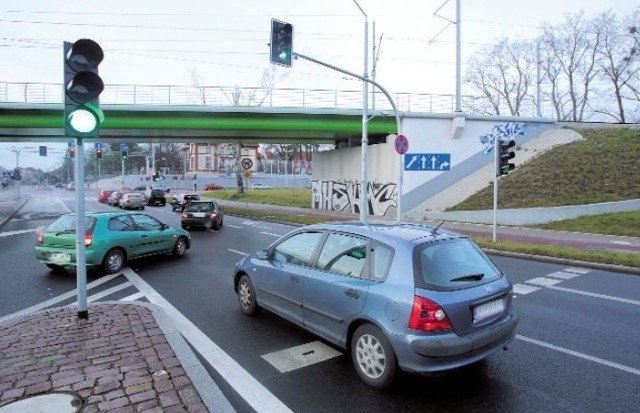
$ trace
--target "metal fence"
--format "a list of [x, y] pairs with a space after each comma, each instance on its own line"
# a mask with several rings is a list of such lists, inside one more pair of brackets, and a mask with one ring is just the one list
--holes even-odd
[[[105, 85], [105, 89], [100, 96], [100, 103], [105, 104], [150, 105], [195, 105], [285, 108], [312, 109], [362, 109], [362, 90], [337, 90], [286, 88], [273, 89], [257, 87], [212, 86], [140, 85], [116, 85]], [[15, 103], [62, 103], [63, 99], [62, 85], [53, 83], [24, 83], [0, 82], [0, 102]], [[454, 113], [456, 105], [455, 95], [400, 93], [391, 94], [398, 109], [404, 112], [445, 113]], [[491, 114], [495, 113], [486, 98], [465, 95], [461, 97], [462, 112], [476, 114]], [[371, 109], [383, 111], [392, 111], [391, 104], [382, 92], [377, 91], [370, 94], [369, 103]], [[522, 116], [535, 116], [536, 112], [535, 107], [531, 106], [522, 111]]]

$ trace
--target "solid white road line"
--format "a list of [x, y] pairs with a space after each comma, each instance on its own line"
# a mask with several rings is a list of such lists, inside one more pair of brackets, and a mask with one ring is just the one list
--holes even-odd
[[[33, 313], [44, 309], [71, 298], [77, 295], [77, 290], [75, 289], [66, 293], [27, 308], [6, 316], [0, 318], [0, 324], [6, 320], [19, 316]], [[121, 275], [120, 273], [116, 274], [108, 275], [88, 284], [87, 285], [87, 290], [96, 287], [109, 281]]]
[[244, 252], [232, 249], [228, 249], [228, 251], [229, 251], [236, 254], [244, 256], [250, 255], [249, 254]]
[[601, 294], [585, 291], [574, 289], [556, 286], [550, 286], [546, 288], [548, 288], [560, 291], [576, 294], [597, 298], [605, 299], [633, 305], [640, 305], [640, 301], [634, 300], [618, 297]]
[[637, 369], [617, 363], [606, 360], [593, 356], [561, 347], [535, 339], [520, 335], [516, 335], [516, 338], [527, 342], [533, 344], [537, 345], [556, 351], [594, 362], [603, 365], [621, 370], [635, 375], [640, 376], [640, 369]]
[[18, 235], [26, 233], [30, 233], [35, 232], [38, 230], [36, 229], [28, 229], [26, 230], [20, 230], [4, 232], [0, 233], [0, 237], [4, 237], [9, 236]]
[[160, 306], [174, 322], [177, 328], [183, 336], [194, 348], [227, 382], [256, 412], [292, 412], [288, 407], [245, 370], [181, 313], [140, 277], [129, 268], [125, 268], [123, 275], [141, 291], [150, 302]]

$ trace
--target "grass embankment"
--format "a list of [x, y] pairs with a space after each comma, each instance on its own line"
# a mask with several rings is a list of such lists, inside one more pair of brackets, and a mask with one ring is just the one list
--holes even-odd
[[[611, 130], [580, 130], [585, 140], [557, 147], [523, 165], [518, 166], [514, 172], [500, 180], [499, 208], [519, 208], [587, 204], [640, 198], [640, 180], [636, 172], [640, 167], [640, 130], [615, 129]], [[640, 267], [640, 255], [601, 251], [588, 251], [574, 248], [503, 241], [493, 242], [489, 239], [475, 238], [482, 247], [515, 252], [612, 264]], [[552, 230], [640, 237], [640, 211], [633, 211], [582, 217], [532, 227]], [[214, 198], [259, 204], [267, 204], [310, 208], [312, 192], [308, 189], [249, 190], [240, 195], [235, 188], [221, 191], [211, 191], [206, 194]], [[326, 221], [326, 217], [291, 215], [250, 208], [226, 207], [227, 213], [247, 216], [258, 219], [268, 219], [301, 224], [309, 224]], [[451, 209], [460, 210], [492, 209], [492, 184]]]

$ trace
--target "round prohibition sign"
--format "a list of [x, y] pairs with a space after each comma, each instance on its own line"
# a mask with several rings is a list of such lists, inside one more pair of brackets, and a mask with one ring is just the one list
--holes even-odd
[[241, 166], [246, 170], [251, 169], [253, 165], [253, 163], [252, 159], [248, 158], [243, 158], [241, 161]]
[[398, 154], [403, 155], [407, 153], [409, 148], [409, 143], [408, 139], [404, 134], [400, 134], [395, 137], [394, 144], [395, 149]]

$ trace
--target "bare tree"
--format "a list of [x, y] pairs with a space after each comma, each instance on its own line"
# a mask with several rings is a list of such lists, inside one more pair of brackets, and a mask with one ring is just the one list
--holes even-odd
[[567, 15], [564, 23], [556, 26], [544, 24], [542, 39], [545, 55], [543, 67], [549, 80], [553, 82], [552, 96], [558, 119], [563, 120], [582, 121], [589, 102], [589, 96], [594, 78], [598, 75], [599, 71], [597, 60], [603, 33], [603, 22], [597, 19], [589, 20], [581, 13]]
[[[610, 88], [605, 86], [604, 90], [613, 92], [605, 95], [606, 100], [604, 104], [595, 108], [594, 112], [614, 118], [616, 122], [626, 123], [624, 91], [630, 86], [633, 91], [633, 82], [640, 72], [640, 65], [638, 65], [638, 55], [635, 51], [634, 39], [629, 29], [625, 28], [611, 12], [602, 14], [599, 18], [601, 27], [603, 28], [601, 46], [598, 52], [598, 64], [600, 68], [600, 76]], [[612, 97], [615, 102], [615, 109], [610, 109], [611, 105], [606, 104]]]
[[510, 114], [516, 116], [522, 115], [522, 108], [527, 101], [534, 103], [533, 97], [530, 92], [531, 86], [535, 84], [535, 72], [536, 66], [535, 55], [530, 52], [534, 46], [530, 41], [511, 41], [503, 38], [497, 45], [483, 49], [472, 56], [468, 63], [468, 70], [464, 81], [481, 92], [491, 104], [493, 114], [501, 114], [502, 108], [506, 107]]
[[630, 96], [625, 93], [623, 97], [626, 99], [636, 103], [640, 103], [640, 76], [638, 76], [640, 68], [640, 6], [638, 6], [631, 15], [625, 21], [624, 26], [626, 30], [626, 38], [629, 44], [628, 49], [623, 59], [628, 63], [628, 74], [635, 74], [635, 76], [629, 76], [629, 80], [624, 86], [626, 87], [625, 92], [630, 92]]

